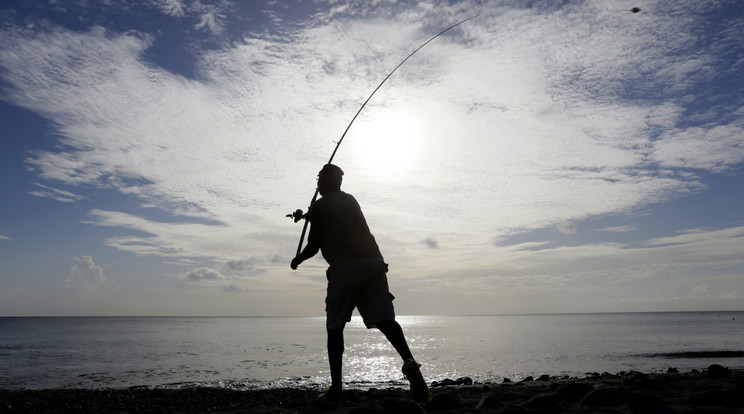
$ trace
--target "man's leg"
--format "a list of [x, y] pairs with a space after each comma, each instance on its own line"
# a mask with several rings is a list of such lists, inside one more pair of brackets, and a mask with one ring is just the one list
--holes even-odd
[[411, 390], [416, 401], [425, 402], [429, 400], [430, 396], [430, 392], [420, 371], [420, 365], [415, 361], [407, 344], [400, 324], [394, 320], [387, 320], [375, 324], [378, 328], [386, 337], [400, 355], [404, 362], [402, 370], [405, 376], [409, 381], [411, 385]]
[[377, 328], [383, 333], [399, 354], [404, 361], [408, 359], [414, 359], [405, 338], [403, 331], [399, 323], [394, 320], [386, 320], [376, 324]]
[[328, 329], [327, 346], [331, 375], [331, 389], [340, 392], [342, 388], [342, 357], [344, 350], [344, 346], [343, 329]]
[[409, 380], [414, 399], [421, 402], [428, 401], [430, 396], [428, 387], [420, 371], [420, 366], [414, 359], [407, 343], [401, 326], [395, 319], [394, 308], [392, 302], [394, 298], [389, 291], [386, 274], [386, 265], [380, 259], [370, 259], [367, 263], [368, 278], [369, 282], [358, 297], [356, 305], [368, 328], [376, 326], [386, 337], [404, 361], [402, 369], [404, 376]]

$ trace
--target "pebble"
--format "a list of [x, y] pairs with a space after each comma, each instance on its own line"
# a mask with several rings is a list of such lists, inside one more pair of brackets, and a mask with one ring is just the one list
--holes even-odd
[[554, 378], [529, 381], [477, 384], [469, 376], [441, 382], [446, 384], [432, 390], [432, 399], [424, 405], [413, 401], [408, 390], [398, 387], [370, 389], [346, 389], [345, 400], [329, 405], [315, 404], [322, 389], [277, 389], [241, 391], [210, 388], [174, 389], [157, 389], [139, 388], [94, 390], [88, 389], [21, 390], [0, 390], [0, 414], [30, 414], [53, 413], [68, 414], [111, 413], [115, 414], [217, 412], [224, 414], [269, 413], [277, 412], [314, 414], [330, 412], [348, 414], [375, 413], [406, 413], [421, 414], [429, 412], [471, 413], [480, 411], [505, 413], [558, 412], [565, 414], [594, 412], [647, 414], [702, 413], [717, 414], [744, 413], [744, 370], [711, 365], [703, 372], [648, 374], [632, 372], [604, 375], [598, 374], [583, 378]]

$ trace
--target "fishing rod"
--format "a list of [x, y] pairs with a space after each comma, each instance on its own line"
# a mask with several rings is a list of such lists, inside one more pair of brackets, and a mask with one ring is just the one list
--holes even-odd
[[[348, 131], [358, 116], [366, 105], [380, 88], [397, 70], [400, 67], [410, 58], [421, 49], [429, 43], [441, 35], [450, 30], [480, 15], [476, 15], [453, 24], [435, 35], [422, 44], [412, 52], [404, 59], [381, 81], [364, 102], [348, 124], [341, 137], [337, 143], [327, 163], [325, 164], [330, 164], [335, 156]], [[298, 246], [296, 255], [299, 255], [302, 249], [308, 225], [308, 220], [305, 221]], [[286, 217], [293, 218], [295, 223], [306, 217], [300, 208], [294, 212], [286, 215]], [[319, 191], [317, 187], [310, 203], [311, 206], [316, 200]]]

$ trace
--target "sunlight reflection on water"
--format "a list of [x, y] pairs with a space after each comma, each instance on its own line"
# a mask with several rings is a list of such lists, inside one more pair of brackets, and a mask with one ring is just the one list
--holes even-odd
[[[0, 388], [9, 389], [23, 388], [165, 386], [171, 387], [216, 386], [240, 389], [246, 388], [292, 386], [316, 386], [327, 383], [329, 376], [324, 318], [0, 318]], [[684, 351], [741, 350], [744, 342], [743, 313], [709, 313], [545, 315], [523, 315], [471, 317], [433, 316], [403, 316], [398, 319], [428, 382], [468, 375], [477, 381], [499, 381], [505, 377], [515, 380], [540, 374], [581, 376], [588, 372], [616, 372], [633, 369], [647, 372], [662, 371], [671, 366], [684, 370], [705, 368], [713, 362], [733, 368], [744, 367], [743, 357], [719, 359], [669, 358], [654, 355]], [[347, 382], [356, 386], [387, 384], [404, 384], [400, 358], [381, 332], [365, 328], [360, 318], [355, 317], [345, 330], [344, 375]]]

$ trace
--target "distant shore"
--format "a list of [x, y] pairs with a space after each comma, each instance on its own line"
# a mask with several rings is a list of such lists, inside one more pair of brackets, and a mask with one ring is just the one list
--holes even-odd
[[163, 389], [140, 387], [121, 389], [99, 389], [0, 390], [0, 413], [203, 413], [319, 413], [323, 412], [354, 413], [492, 412], [497, 413], [595, 413], [603, 410], [614, 413], [744, 413], [744, 369], [729, 369], [715, 364], [704, 370], [679, 373], [672, 369], [663, 374], [649, 374], [632, 371], [614, 374], [594, 373], [582, 378], [552, 377], [546, 375], [517, 382], [475, 383], [466, 377], [432, 383], [432, 398], [428, 403], [418, 404], [411, 399], [407, 389], [391, 388], [347, 389], [342, 402], [320, 403], [317, 398], [323, 390], [311, 388], [286, 388], [242, 391], [214, 388]]

